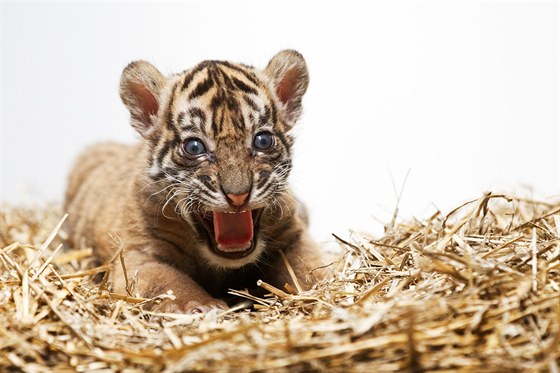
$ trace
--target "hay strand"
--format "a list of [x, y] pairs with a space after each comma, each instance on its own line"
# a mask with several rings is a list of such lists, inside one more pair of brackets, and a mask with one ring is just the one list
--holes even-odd
[[[156, 314], [142, 310], [144, 304], [158, 300], [131, 296], [132, 283], [128, 294], [112, 294], [108, 281], [94, 282], [95, 277], [109, 270], [110, 264], [97, 265], [90, 247], [63, 251], [64, 219], [54, 206], [43, 210], [7, 209], [0, 211], [0, 371], [126, 371], [130, 372], [161, 371], [173, 372], [230, 370], [239, 371], [432, 371], [560, 371], [560, 202], [556, 200], [539, 201], [511, 196], [487, 194], [456, 208], [447, 215], [438, 212], [427, 219], [392, 223], [382, 238], [353, 233], [348, 237], [334, 236], [343, 250], [338, 271], [309, 290], [287, 287], [287, 292], [261, 281], [257, 284], [269, 293], [262, 297], [245, 289], [232, 289], [229, 293], [239, 297], [240, 303], [228, 311], [194, 315]], [[119, 260], [123, 251], [117, 251], [114, 260]], [[173, 295], [163, 293], [159, 299]]]

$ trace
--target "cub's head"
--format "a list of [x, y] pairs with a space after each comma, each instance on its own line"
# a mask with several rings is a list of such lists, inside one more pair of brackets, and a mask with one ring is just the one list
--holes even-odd
[[264, 249], [264, 240], [260, 223], [264, 215], [280, 203], [279, 198], [286, 189], [287, 178], [291, 168], [291, 148], [293, 141], [290, 131], [301, 113], [301, 101], [308, 85], [308, 71], [303, 57], [297, 51], [285, 50], [276, 54], [262, 71], [249, 66], [221, 61], [205, 61], [182, 73], [165, 78], [154, 66], [144, 61], [133, 62], [123, 70], [120, 88], [121, 97], [131, 114], [131, 124], [149, 144], [148, 176], [155, 189], [155, 197], [161, 201], [163, 208], [171, 206], [204, 240], [204, 244], [198, 248], [205, 259], [216, 267], [237, 268], [257, 260]]

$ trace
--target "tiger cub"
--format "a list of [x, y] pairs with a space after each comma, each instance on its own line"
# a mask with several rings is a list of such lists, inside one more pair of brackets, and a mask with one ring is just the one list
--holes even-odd
[[204, 312], [212, 308], [227, 308], [226, 303], [221, 299], [230, 288], [254, 287], [257, 280], [261, 279], [280, 287], [293, 282], [279, 253], [282, 249], [303, 287], [309, 287], [313, 282], [310, 270], [321, 266], [320, 254], [308, 235], [305, 211], [287, 189], [287, 178], [291, 169], [291, 148], [294, 140], [290, 132], [302, 110], [302, 98], [308, 86], [308, 72], [304, 58], [297, 51], [285, 50], [275, 55], [262, 71], [246, 65], [222, 61], [205, 61], [182, 73], [165, 77], [150, 63], [143, 61], [132, 62], [123, 71], [120, 84], [120, 97], [130, 112], [132, 127], [144, 138], [140, 144], [133, 146], [111, 143], [95, 145], [81, 155], [70, 175], [65, 204], [69, 216], [70, 240], [76, 245], [84, 242], [92, 246], [100, 260], [108, 261], [122, 245], [127, 274], [117, 259], [111, 274], [114, 292], [131, 291], [125, 284], [134, 282], [134, 293], [148, 298], [172, 290], [176, 300], [166, 300], [152, 308], [160, 312]]

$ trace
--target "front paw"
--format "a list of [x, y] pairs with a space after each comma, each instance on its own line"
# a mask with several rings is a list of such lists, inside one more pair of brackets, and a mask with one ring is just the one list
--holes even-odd
[[214, 298], [203, 299], [182, 301], [181, 299], [171, 300], [172, 299], [165, 300], [152, 308], [152, 311], [159, 313], [180, 313], [187, 314], [206, 313], [214, 309], [221, 311], [226, 311], [229, 307], [224, 301]]

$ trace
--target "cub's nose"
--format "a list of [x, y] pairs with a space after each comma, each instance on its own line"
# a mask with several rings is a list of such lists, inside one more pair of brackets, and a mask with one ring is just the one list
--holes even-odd
[[226, 194], [226, 195], [229, 200], [231, 204], [237, 207], [242, 206], [246, 201], [249, 194], [248, 192], [244, 192], [246, 193], [238, 194], [234, 194], [230, 193]]

